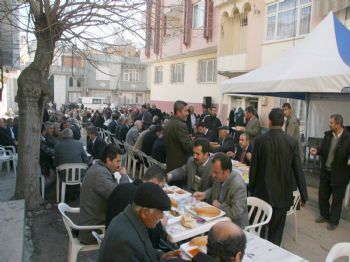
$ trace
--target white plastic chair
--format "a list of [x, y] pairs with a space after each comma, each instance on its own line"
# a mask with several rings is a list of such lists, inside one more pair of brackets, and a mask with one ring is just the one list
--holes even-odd
[[294, 191], [293, 194], [293, 205], [292, 205], [287, 213], [287, 217], [288, 216], [293, 214], [294, 226], [295, 235], [294, 240], [296, 243], [297, 239], [297, 229], [298, 225], [297, 220], [297, 209], [298, 205], [300, 202], [301, 197], [299, 192], [298, 191]]
[[97, 241], [98, 245], [100, 246], [102, 241], [104, 237], [104, 234], [99, 234], [95, 231], [92, 231], [92, 235], [94, 236]]
[[89, 167], [86, 164], [82, 163], [67, 163], [69, 164], [65, 164], [59, 165], [56, 169], [56, 194], [57, 202], [59, 202], [60, 201], [59, 196], [59, 185], [60, 183], [59, 172], [64, 172], [65, 177], [65, 181], [62, 181], [61, 192], [61, 202], [65, 202], [65, 198], [66, 186], [69, 185], [80, 185], [82, 184], [81, 179], [81, 170], [85, 170]]
[[269, 204], [262, 200], [258, 198], [254, 197], [248, 197], [247, 199], [247, 203], [248, 209], [250, 205], [250, 207], [249, 214], [248, 212], [249, 221], [253, 220], [251, 225], [245, 227], [245, 230], [258, 236], [260, 236], [260, 234], [262, 227], [270, 222], [272, 215], [272, 208]]
[[10, 173], [10, 166], [11, 158], [10, 156], [6, 154], [6, 152], [5, 148], [0, 146], [0, 160], [1, 168], [3, 163], [6, 163], [7, 167], [7, 172]]
[[[137, 155], [137, 151], [131, 146], [125, 143], [125, 148], [127, 156], [127, 161], [126, 163], [127, 171], [129, 174], [132, 173], [132, 178], [135, 179], [136, 170], [136, 166], [139, 161], [135, 156]], [[131, 173], [131, 169], [132, 167], [132, 171]]]
[[334, 245], [329, 252], [325, 261], [326, 262], [332, 262], [337, 259], [343, 257], [347, 257], [349, 262], [350, 260], [350, 243], [345, 242], [341, 242]]
[[72, 208], [66, 204], [64, 203], [59, 203], [58, 208], [62, 216], [64, 224], [67, 230], [69, 237], [69, 245], [68, 262], [76, 262], [77, 260], [77, 256], [80, 251], [90, 251], [99, 249], [99, 245], [97, 244], [87, 245], [81, 244], [78, 238], [73, 236], [72, 232], [73, 228], [75, 230], [101, 230], [104, 235], [105, 230], [105, 226], [103, 225], [99, 225], [81, 226], [77, 225], [68, 217], [66, 213], [78, 213], [80, 212], [80, 208]]

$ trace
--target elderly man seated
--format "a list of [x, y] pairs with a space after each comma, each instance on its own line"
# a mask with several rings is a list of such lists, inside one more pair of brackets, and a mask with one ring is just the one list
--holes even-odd
[[155, 262], [165, 258], [171, 257], [176, 252], [170, 252], [162, 255], [152, 245], [147, 232], [147, 228], [154, 228], [164, 216], [163, 211], [170, 210], [171, 206], [171, 201], [165, 192], [157, 185], [153, 183], [144, 183], [138, 186], [132, 205], [129, 205], [126, 209], [113, 219], [106, 232], [100, 248], [99, 261], [104, 262], [135, 261]]
[[239, 161], [249, 166], [250, 166], [251, 158], [252, 158], [253, 146], [250, 142], [249, 135], [246, 133], [244, 133], [240, 135], [239, 140], [239, 147], [237, 150], [237, 152], [229, 151], [228, 150], [227, 155], [235, 160]]
[[88, 162], [88, 158], [84, 149], [81, 141], [75, 140], [73, 138], [73, 132], [71, 128], [67, 128], [63, 130], [61, 134], [62, 140], [58, 141], [55, 145], [54, 163], [56, 167], [62, 164], [71, 163], [86, 163]]
[[212, 175], [214, 179], [213, 186], [204, 192], [195, 192], [193, 195], [196, 199], [201, 201], [206, 199], [214, 206], [224, 211], [231, 220], [242, 228], [248, 225], [247, 196], [247, 191], [245, 183], [242, 177], [238, 174], [232, 172], [232, 163], [230, 158], [225, 153], [217, 153], [212, 160]]
[[194, 141], [193, 152], [193, 157], [189, 158], [186, 164], [179, 168], [175, 169], [171, 171], [167, 174], [168, 182], [179, 180], [186, 179], [186, 189], [192, 191], [204, 191], [211, 187], [213, 183], [212, 172], [212, 164], [209, 158], [209, 151], [210, 149], [209, 140], [205, 138], [199, 138]]
[[[80, 225], [101, 225], [105, 224], [105, 217], [108, 200], [111, 193], [118, 184], [118, 183], [113, 174], [118, 171], [121, 175], [120, 183], [125, 183], [130, 182], [125, 169], [120, 167], [122, 150], [114, 144], [108, 144], [104, 150], [101, 159], [97, 161], [94, 165], [89, 168], [83, 181], [81, 189], [80, 200]], [[94, 243], [95, 240], [90, 231], [79, 231], [79, 240], [84, 244]]]
[[235, 145], [233, 137], [229, 134], [228, 126], [221, 126], [217, 128], [217, 129], [219, 133], [219, 142], [217, 143], [210, 142], [212, 143], [210, 143], [212, 150], [213, 153], [222, 152], [226, 153], [229, 151], [235, 151]]

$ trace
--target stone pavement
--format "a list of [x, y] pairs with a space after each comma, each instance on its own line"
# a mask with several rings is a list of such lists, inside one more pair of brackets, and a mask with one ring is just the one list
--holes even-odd
[[13, 197], [14, 193], [15, 177], [13, 173], [8, 173], [0, 169], [0, 226], [1, 230], [0, 239], [0, 262], [22, 262], [23, 252], [24, 237], [25, 227], [25, 205], [24, 200], [16, 200], [8, 201]]

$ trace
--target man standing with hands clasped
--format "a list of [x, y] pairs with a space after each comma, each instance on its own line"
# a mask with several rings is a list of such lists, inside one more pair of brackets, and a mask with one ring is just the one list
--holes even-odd
[[273, 209], [272, 217], [268, 229], [268, 240], [277, 245], [281, 244], [286, 217], [287, 212], [293, 203], [293, 175], [300, 193], [303, 206], [308, 199], [305, 178], [301, 168], [301, 163], [299, 154], [298, 141], [290, 136], [285, 134], [282, 129], [284, 121], [284, 115], [282, 109], [278, 108], [273, 108], [269, 114], [269, 122], [270, 130], [265, 134], [255, 139], [253, 149], [252, 159], [250, 167], [249, 180], [249, 188], [252, 196], [262, 199], [271, 205]]
[[[327, 230], [335, 230], [339, 223], [343, 201], [345, 194], [346, 188], [349, 182], [350, 174], [350, 134], [343, 126], [343, 117], [338, 114], [333, 114], [330, 119], [330, 130], [325, 133], [324, 138], [320, 146], [316, 148], [311, 148], [310, 153], [313, 155], [320, 155], [322, 159], [322, 163], [319, 188], [319, 199], [320, 217], [315, 220], [315, 222], [320, 223], [328, 222]], [[332, 197], [332, 204], [329, 203], [330, 197]]]

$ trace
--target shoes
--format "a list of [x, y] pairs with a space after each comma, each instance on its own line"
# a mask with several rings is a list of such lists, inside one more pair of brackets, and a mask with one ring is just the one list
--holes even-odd
[[325, 218], [321, 216], [316, 219], [315, 220], [316, 223], [323, 223], [328, 222], [328, 219]]
[[337, 227], [337, 225], [330, 223], [328, 223], [327, 228], [329, 231], [334, 231]]

